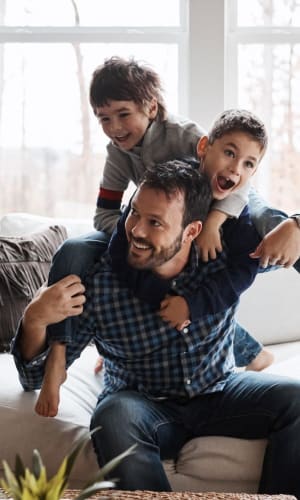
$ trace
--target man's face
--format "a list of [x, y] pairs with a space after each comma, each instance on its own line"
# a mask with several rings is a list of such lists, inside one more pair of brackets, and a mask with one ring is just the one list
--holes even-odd
[[202, 151], [198, 150], [199, 157], [202, 158], [202, 165], [203, 171], [207, 174], [211, 181], [211, 185], [213, 194], [213, 198], [220, 200], [225, 198], [231, 193], [245, 185], [250, 178], [254, 174], [263, 155], [263, 152], [259, 143], [250, 137], [251, 136], [243, 132], [231, 132], [215, 140], [213, 144], [206, 143]]
[[157, 113], [157, 105], [155, 101], [153, 103], [149, 108], [142, 109], [133, 101], [120, 101], [110, 100], [107, 105], [96, 108], [95, 113], [98, 118], [104, 132], [112, 141], [115, 144], [126, 151], [131, 149], [141, 141], [146, 131], [151, 119], [154, 119]]
[[176, 193], [172, 198], [168, 199], [164, 192], [141, 186], [137, 191], [132, 201], [131, 210], [126, 220], [125, 226], [127, 238], [129, 243], [128, 248], [128, 260], [129, 264], [138, 269], [150, 269], [163, 275], [164, 265], [172, 263], [172, 259], [181, 251], [183, 235], [182, 223], [184, 204], [184, 195], [180, 192]]

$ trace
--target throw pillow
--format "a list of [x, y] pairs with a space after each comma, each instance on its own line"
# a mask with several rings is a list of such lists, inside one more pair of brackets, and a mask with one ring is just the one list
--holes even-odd
[[66, 229], [62, 226], [51, 226], [39, 232], [27, 236], [19, 237], [0, 237], [0, 352], [9, 351], [10, 343], [25, 308], [36, 292], [47, 280], [49, 270], [53, 255], [60, 244], [66, 239], [67, 235]]

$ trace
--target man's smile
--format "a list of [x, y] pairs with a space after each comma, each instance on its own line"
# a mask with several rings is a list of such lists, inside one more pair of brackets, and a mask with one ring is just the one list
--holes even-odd
[[142, 240], [131, 238], [130, 242], [131, 246], [138, 250], [142, 250], [141, 251], [152, 249], [152, 245], [150, 245], [146, 243]]

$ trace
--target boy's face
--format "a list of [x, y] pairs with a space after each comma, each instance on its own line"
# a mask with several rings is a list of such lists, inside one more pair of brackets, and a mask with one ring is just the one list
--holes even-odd
[[202, 137], [199, 142], [197, 147], [198, 155], [201, 160], [201, 164], [203, 171], [207, 174], [211, 181], [211, 185], [214, 198], [220, 200], [226, 198], [229, 194], [245, 185], [250, 178], [256, 171], [264, 152], [260, 144], [249, 135], [243, 132], [234, 132], [226, 134], [220, 138], [216, 139], [213, 144], [209, 144], [207, 137]]
[[115, 144], [125, 151], [130, 150], [141, 141], [151, 120], [155, 118], [157, 113], [157, 103], [155, 99], [147, 108], [143, 109], [133, 101], [120, 101], [110, 100], [107, 105], [95, 108], [95, 113], [98, 118], [104, 132], [112, 141]]

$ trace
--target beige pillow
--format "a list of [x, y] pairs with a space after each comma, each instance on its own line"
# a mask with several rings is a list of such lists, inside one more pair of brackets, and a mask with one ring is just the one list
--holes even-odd
[[21, 237], [0, 237], [0, 352], [4, 352], [9, 350], [10, 342], [15, 332], [18, 322], [22, 315], [24, 309], [40, 286], [46, 282], [53, 255], [58, 247], [67, 238], [67, 230], [62, 226], [51, 226], [39, 232]]

